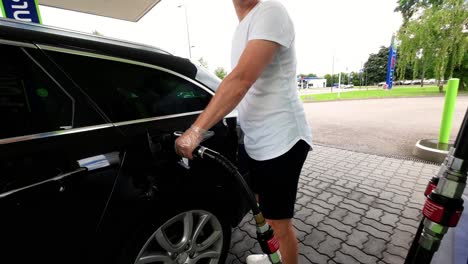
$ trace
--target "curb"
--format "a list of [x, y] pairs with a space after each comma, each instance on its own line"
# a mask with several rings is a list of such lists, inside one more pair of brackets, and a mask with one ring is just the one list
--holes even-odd
[[412, 156], [389, 155], [379, 154], [360, 151], [349, 149], [342, 147], [330, 145], [328, 145], [320, 143], [313, 143], [313, 147], [314, 145], [322, 147], [333, 148], [347, 151], [351, 151], [357, 153], [365, 154], [370, 155], [387, 158], [397, 159], [400, 160], [411, 161], [432, 165], [439, 166], [442, 164], [436, 162], [420, 159], [416, 157]]
[[[347, 101], [360, 101], [365, 100], [384, 99], [401, 99], [420, 98], [434, 98], [445, 97], [445, 94], [441, 95], [433, 96], [435, 95], [423, 96], [411, 96], [391, 97], [375, 97], [363, 98], [349, 99], [345, 99], [325, 100], [317, 101], [311, 100], [300, 100], [304, 103], [319, 103], [328, 102]], [[468, 97], [468, 94], [459, 94], [458, 97]]]

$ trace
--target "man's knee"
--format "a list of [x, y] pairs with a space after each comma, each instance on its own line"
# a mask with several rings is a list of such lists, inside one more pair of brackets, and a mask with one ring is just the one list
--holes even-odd
[[280, 239], [284, 237], [289, 237], [287, 236], [293, 235], [294, 237], [294, 231], [291, 219], [286, 219], [282, 220], [267, 220], [269, 224], [273, 229], [275, 233], [275, 236]]

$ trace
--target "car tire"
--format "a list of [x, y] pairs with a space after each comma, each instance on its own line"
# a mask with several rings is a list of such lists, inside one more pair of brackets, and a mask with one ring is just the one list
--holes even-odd
[[[190, 260], [201, 259], [195, 263], [207, 263], [211, 264], [220, 263], [224, 263], [230, 247], [231, 234], [232, 230], [228, 218], [218, 209], [210, 208], [210, 206], [192, 204], [169, 209], [164, 213], [165, 217], [156, 217], [149, 221], [145, 221], [128, 242], [116, 262], [120, 264], [165, 263], [189, 263]], [[162, 214], [159, 210], [158, 215]], [[204, 243], [208, 241], [212, 243]]]

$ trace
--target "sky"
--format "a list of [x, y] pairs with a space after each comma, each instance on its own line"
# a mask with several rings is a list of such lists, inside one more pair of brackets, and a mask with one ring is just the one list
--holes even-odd
[[[137, 22], [131, 22], [58, 9], [44, 6], [40, 6], [43, 24], [90, 33], [96, 30], [106, 36], [152, 45], [163, 49], [177, 56], [189, 57], [186, 17], [184, 7], [187, 12], [188, 30], [191, 44], [192, 60], [196, 61], [202, 57], [208, 64], [209, 70], [213, 71], [218, 67], [223, 67], [229, 72], [231, 68], [230, 59], [231, 41], [238, 22], [231, 0], [163, 0]], [[295, 25], [297, 61], [298, 73], [314, 73], [322, 76], [328, 73], [341, 71], [345, 72], [358, 71], [371, 53], [376, 53], [381, 46], [389, 46], [392, 36], [398, 29], [402, 22], [401, 14], [394, 12], [398, 0], [277, 0], [286, 7]]]

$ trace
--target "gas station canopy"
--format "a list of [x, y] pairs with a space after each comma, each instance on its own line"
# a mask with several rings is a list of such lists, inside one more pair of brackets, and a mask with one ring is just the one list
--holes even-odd
[[150, 10], [162, 0], [135, 0], [131, 1], [125, 0], [82, 0], [78, 1], [58, 0], [38, 0], [39, 4], [42, 5], [85, 13], [101, 16], [136, 22], [140, 19]]

